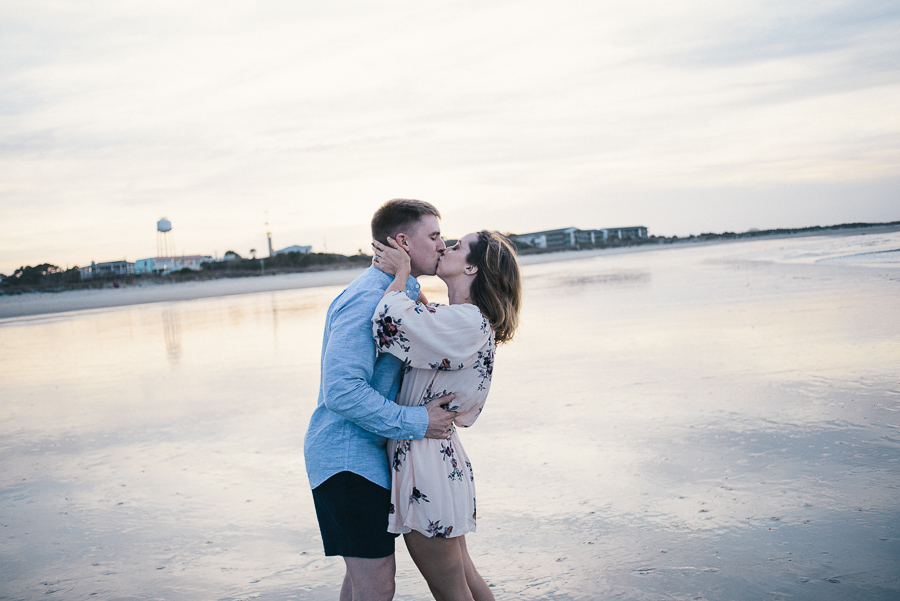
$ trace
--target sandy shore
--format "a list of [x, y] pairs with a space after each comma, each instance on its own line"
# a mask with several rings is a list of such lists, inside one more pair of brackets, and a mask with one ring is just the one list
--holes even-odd
[[[129, 306], [153, 303], [182, 301], [236, 295], [331, 286], [345, 286], [362, 272], [361, 267], [326, 271], [286, 274], [275, 274], [257, 277], [244, 277], [182, 282], [146, 282], [132, 286], [91, 290], [77, 290], [49, 293], [33, 293], [11, 296], [0, 296], [0, 320], [39, 315]], [[646, 250], [658, 250], [664, 247], [654, 246], [586, 251], [566, 251], [522, 257], [522, 264], [533, 264], [587, 258], [603, 254], [616, 254]]]
[[115, 289], [81, 290], [52, 293], [36, 293], [0, 297], [0, 320], [26, 316], [163, 302], [170, 302], [273, 291], [329, 286], [344, 286], [358, 276], [362, 269], [350, 269], [253, 277], [229, 278], [201, 281], [173, 283], [144, 284]]
[[[900, 486], [900, 313], [900, 233], [646, 247], [612, 252], [555, 253], [525, 267], [522, 324], [513, 342], [500, 348], [486, 412], [462, 436], [477, 479], [478, 531], [466, 537], [470, 554], [500, 600], [548, 601], [732, 599], [736, 600], [893, 601], [900, 598], [897, 490]], [[318, 396], [322, 326], [331, 297], [354, 272], [327, 273], [157, 286], [161, 295], [134, 306], [5, 319], [0, 333], [0, 599], [47, 599], [334, 601], [343, 575], [343, 561], [324, 556], [303, 460], [303, 435]], [[396, 601], [420, 601], [431, 596], [402, 543], [398, 543]], [[120, 301], [141, 290], [103, 290]], [[252, 295], [261, 285], [288, 288]]]

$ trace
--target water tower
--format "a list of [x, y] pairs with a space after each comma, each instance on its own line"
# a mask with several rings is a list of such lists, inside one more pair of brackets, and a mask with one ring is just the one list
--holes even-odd
[[171, 237], [172, 224], [168, 219], [162, 218], [157, 223], [157, 257], [171, 257], [174, 253], [174, 242]]

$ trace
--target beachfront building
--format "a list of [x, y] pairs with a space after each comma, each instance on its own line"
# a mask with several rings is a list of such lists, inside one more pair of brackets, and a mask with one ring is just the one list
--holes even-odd
[[615, 240], [622, 241], [645, 239], [649, 236], [647, 227], [637, 226], [636, 227], [614, 228], [608, 228], [592, 230], [582, 230], [574, 227], [523, 234], [510, 235], [510, 239], [516, 244], [544, 249], [576, 247], [609, 243]]
[[184, 255], [175, 257], [158, 257], [143, 259], [136, 261], [134, 265], [134, 274], [154, 273], [164, 275], [187, 268], [196, 271], [201, 271], [203, 263], [213, 261], [212, 257], [199, 255]]
[[510, 238], [513, 242], [537, 248], [543, 248], [566, 247], [575, 245], [575, 232], [580, 231], [576, 228], [572, 227], [561, 229], [537, 232], [527, 234], [511, 235]]
[[617, 239], [623, 241], [644, 239], [648, 238], [648, 231], [646, 227], [640, 226], [634, 226], [636, 227], [610, 228], [596, 231], [603, 232], [604, 240]]
[[79, 268], [81, 279], [90, 279], [96, 277], [109, 277], [133, 275], [135, 272], [135, 263], [124, 261], [119, 261], [99, 263], [92, 261], [90, 266]]
[[286, 254], [294, 252], [302, 254], [307, 254], [311, 253], [312, 247], [308, 246], [293, 245], [283, 249], [276, 251], [274, 251], [274, 255]]

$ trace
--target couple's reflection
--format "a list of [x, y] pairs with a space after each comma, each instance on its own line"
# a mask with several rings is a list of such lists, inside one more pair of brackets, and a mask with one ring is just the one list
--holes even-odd
[[[181, 313], [177, 306], [170, 306], [163, 310], [162, 315], [164, 338], [168, 360], [174, 364], [179, 363], [183, 353], [182, 336]], [[274, 339], [277, 345], [279, 321], [279, 308], [275, 294], [269, 297], [268, 309], [271, 319]], [[229, 326], [239, 323], [244, 319], [244, 311], [239, 308], [234, 308], [228, 315]]]
[[164, 337], [168, 360], [172, 363], [178, 363], [182, 355], [182, 338], [179, 312], [176, 307], [168, 307], [162, 312]]

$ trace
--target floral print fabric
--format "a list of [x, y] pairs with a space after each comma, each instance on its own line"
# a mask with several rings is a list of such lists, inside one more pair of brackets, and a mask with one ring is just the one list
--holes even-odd
[[[434, 398], [453, 392], [456, 396], [450, 408], [459, 412], [455, 426], [470, 427], [481, 413], [490, 388], [496, 345], [488, 322], [474, 305], [425, 305], [413, 301], [400, 292], [390, 292], [379, 304], [372, 319], [374, 336], [379, 352], [388, 352], [404, 361], [403, 382], [396, 402], [402, 405], [420, 405]], [[454, 426], [448, 439], [388, 440], [388, 458], [392, 473], [392, 504], [388, 530], [394, 533], [406, 533], [414, 530], [430, 537], [456, 537], [476, 530], [476, 512], [474, 478], [471, 465]]]

